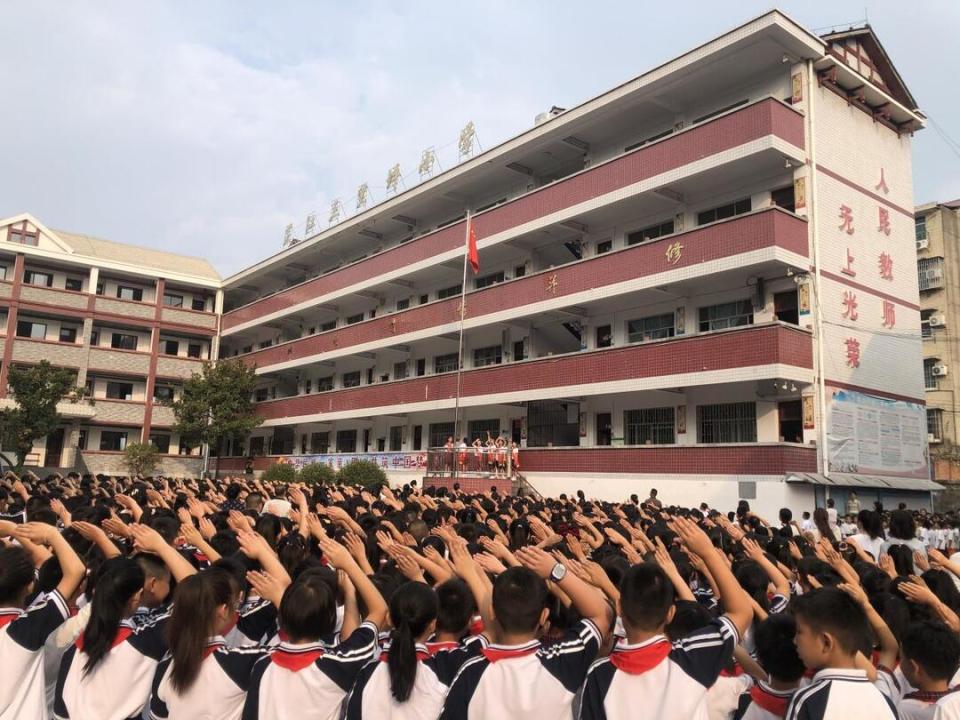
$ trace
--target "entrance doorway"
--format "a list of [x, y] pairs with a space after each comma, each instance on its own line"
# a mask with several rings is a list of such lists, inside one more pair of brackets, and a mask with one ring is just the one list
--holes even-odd
[[802, 405], [801, 400], [780, 402], [778, 406], [779, 430], [780, 442], [803, 443]]
[[65, 432], [63, 428], [58, 428], [46, 438], [46, 454], [45, 465], [48, 467], [60, 467], [64, 443]]

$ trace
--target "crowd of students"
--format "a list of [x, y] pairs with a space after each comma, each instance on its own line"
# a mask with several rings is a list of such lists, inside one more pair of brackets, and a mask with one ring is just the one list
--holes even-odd
[[275, 485], [250, 479], [192, 480], [6, 475], [0, 487], [0, 720], [215, 719], [465, 719], [635, 718], [705, 720], [960, 718], [960, 556], [954, 543], [923, 542], [916, 527], [953, 527], [956, 517], [878, 508], [843, 518], [825, 508], [807, 528], [787, 508], [771, 523], [742, 504], [733, 512], [665, 505], [656, 494], [609, 504], [578, 496], [538, 499], [440, 489]]

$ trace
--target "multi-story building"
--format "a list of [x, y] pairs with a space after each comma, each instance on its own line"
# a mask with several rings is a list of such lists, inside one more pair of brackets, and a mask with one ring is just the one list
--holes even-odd
[[87, 391], [59, 405], [63, 426], [36, 444], [27, 465], [112, 473], [126, 472], [122, 453], [128, 442], [152, 442], [161, 450], [164, 471], [177, 474], [199, 473], [202, 462], [198, 448], [186, 447], [171, 430], [174, 420], [170, 404], [180, 394], [182, 382], [216, 353], [219, 305], [221, 299], [219, 274], [204, 260], [49, 229], [33, 216], [23, 214], [0, 221], [0, 406], [8, 407], [17, 400], [8, 393], [7, 377], [10, 367], [46, 361], [75, 371], [77, 386]]
[[923, 339], [923, 373], [927, 407], [928, 437], [934, 462], [933, 479], [954, 482], [960, 480], [957, 451], [960, 440], [957, 417], [960, 412], [958, 378], [960, 371], [960, 354], [957, 347], [957, 324], [960, 320], [960, 248], [960, 200], [944, 203], [929, 203], [916, 207], [915, 214], [918, 281], [920, 293], [921, 332]]
[[[264, 468], [273, 456], [314, 457], [337, 453], [391, 453], [390, 468], [417, 467], [422, 453], [452, 437], [503, 436], [521, 443], [521, 472], [543, 492], [581, 489], [610, 498], [673, 482], [670, 498], [723, 504], [744, 497], [764, 508], [805, 503], [829, 490], [842, 502], [848, 487], [856, 487], [863, 503], [871, 498], [919, 500], [929, 488], [927, 451], [914, 245], [910, 141], [924, 117], [870, 27], [817, 36], [774, 10], [571, 109], [551, 111], [515, 137], [313, 235], [226, 279], [220, 357], [239, 357], [257, 366], [259, 411], [266, 420], [246, 446], [225, 448], [224, 467], [242, 468], [248, 453]], [[468, 213], [478, 240], [481, 271], [463, 274]], [[459, 357], [461, 294], [465, 290], [462, 366]]]

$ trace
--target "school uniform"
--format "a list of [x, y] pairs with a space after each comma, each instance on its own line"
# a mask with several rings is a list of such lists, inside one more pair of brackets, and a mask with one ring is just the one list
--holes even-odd
[[708, 720], [732, 720], [740, 705], [741, 699], [755, 685], [753, 680], [748, 674], [732, 675], [721, 674], [707, 692], [707, 714]]
[[84, 630], [91, 614], [92, 606], [88, 603], [64, 622], [48, 637], [43, 649], [44, 661], [45, 689], [44, 693], [47, 710], [47, 717], [53, 717], [58, 675], [63, 656], [68, 649], [73, 646], [79, 636]]
[[[849, 720], [853, 718], [869, 718], [873, 720], [898, 720], [898, 715], [890, 693], [880, 691], [881, 686], [889, 689], [889, 685], [870, 683], [864, 670], [852, 669], [827, 669], [816, 672], [810, 685], [796, 692], [792, 699], [785, 716], [786, 720]], [[877, 678], [887, 674], [881, 671]]]
[[704, 628], [673, 644], [661, 634], [639, 644], [620, 644], [609, 657], [599, 660], [591, 667], [587, 678], [579, 717], [583, 720], [617, 720], [637, 717], [645, 712], [660, 720], [708, 720], [708, 690], [717, 680], [722, 669], [730, 659], [739, 639], [737, 628], [723, 615]]
[[379, 659], [369, 663], [363, 668], [356, 681], [347, 700], [345, 720], [418, 720], [422, 718], [435, 718], [439, 715], [449, 688], [460, 669], [467, 661], [479, 654], [486, 645], [485, 640], [473, 639], [464, 645], [453, 643], [454, 647], [440, 649], [435, 643], [432, 649], [427, 644], [417, 644], [417, 672], [410, 697], [403, 703], [397, 702], [392, 695], [387, 653], [382, 653]]
[[512, 646], [494, 644], [482, 650], [481, 654], [465, 663], [451, 685], [440, 718], [444, 720], [479, 720], [485, 718], [509, 718], [513, 720], [543, 720], [570, 716], [574, 698], [600, 646], [601, 636], [596, 626], [589, 620], [584, 619], [572, 627], [561, 641], [546, 645], [537, 640]]
[[954, 688], [943, 692], [926, 692], [917, 690], [904, 695], [897, 704], [897, 709], [900, 715], [900, 720], [931, 720], [935, 717], [939, 701], [956, 694], [960, 688]]
[[376, 654], [378, 631], [376, 625], [365, 621], [341, 644], [331, 647], [318, 643], [297, 644], [282, 642], [269, 656], [262, 659], [255, 666], [242, 715], [242, 720], [286, 720], [291, 717], [300, 720], [332, 720], [339, 717], [341, 706], [361, 670]]
[[268, 643], [278, 632], [278, 614], [277, 609], [270, 601], [257, 597], [251, 598], [244, 602], [239, 610], [235, 623], [224, 635], [227, 646], [232, 648], [255, 647]]
[[16, 720], [46, 717], [47, 709], [45, 699], [44, 646], [48, 638], [70, 615], [65, 599], [55, 590], [50, 593], [41, 595], [25, 610], [17, 608], [0, 608], [0, 715], [0, 720]]
[[54, 714], [58, 720], [95, 718], [99, 720], [125, 720], [139, 717], [149, 698], [156, 669], [168, 649], [164, 634], [169, 615], [158, 616], [151, 624], [135, 627], [129, 619], [121, 622], [115, 635], [111, 649], [89, 674], [83, 673], [88, 657], [83, 648], [83, 634], [64, 654], [57, 683]]
[[228, 648], [222, 635], [208, 639], [198, 677], [183, 694], [174, 689], [171, 683], [172, 658], [168, 656], [158, 666], [154, 679], [150, 704], [150, 720], [191, 720], [198, 717], [207, 720], [240, 720], [255, 663], [270, 652], [265, 648]]
[[953, 692], [942, 698], [936, 702], [933, 720], [960, 720], [960, 693]]
[[735, 720], [783, 720], [791, 699], [797, 689], [783, 690], [776, 690], [763, 681], [757, 681], [751, 689], [749, 693], [742, 698], [739, 710], [735, 716]]

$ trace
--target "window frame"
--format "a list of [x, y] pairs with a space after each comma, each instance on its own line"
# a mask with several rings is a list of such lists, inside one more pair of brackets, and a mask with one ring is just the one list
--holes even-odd
[[[107, 430], [101, 430], [100, 434], [99, 443], [100, 451], [115, 452], [120, 452], [124, 451], [129, 441], [129, 434], [127, 431]], [[109, 447], [105, 447], [105, 441], [108, 436], [114, 437], [118, 440], [119, 448]]]
[[[137, 351], [139, 343], [139, 336], [135, 334], [131, 334], [118, 332], [111, 332], [111, 348], [113, 349], [131, 351]], [[123, 338], [133, 338], [133, 347], [123, 347]], [[117, 341], [119, 337], [121, 340]]]
[[[132, 286], [122, 285], [118, 284], [116, 291], [116, 298], [124, 301], [143, 302], [143, 289]], [[131, 297], [124, 297], [124, 295], [128, 290]]]
[[[72, 344], [76, 344], [77, 335], [78, 331], [77, 328], [71, 327], [67, 327], [61, 326], [59, 330], [58, 337], [58, 342]], [[64, 339], [64, 332], [72, 333], [72, 337], [68, 339]]]
[[[697, 443], [704, 444], [757, 443], [757, 418], [755, 401], [739, 401], [728, 403], [717, 403], [697, 406]], [[717, 417], [706, 417], [709, 412]], [[722, 413], [729, 413], [728, 417], [722, 417]]]
[[[495, 365], [499, 365], [503, 363], [503, 350], [502, 345], [493, 345], [484, 347], [473, 349], [473, 363], [472, 367], [477, 368]], [[482, 354], [488, 354], [490, 357], [484, 358]], [[485, 360], [480, 363], [479, 360]]]
[[[647, 316], [626, 321], [627, 342], [631, 344], [654, 341], [674, 337], [676, 333], [676, 323], [675, 312]], [[647, 324], [651, 321], [668, 321], [669, 325], [654, 326], [652, 323], [648, 329]]]
[[[179, 294], [164, 292], [162, 303], [165, 307], [169, 307], [173, 308], [182, 309], [184, 304], [184, 295]], [[179, 301], [178, 303], [169, 301], [175, 299]]]
[[624, 410], [624, 444], [632, 446], [655, 445], [676, 445], [676, 406], [665, 406], [650, 408], [640, 408]]
[[434, 374], [441, 374], [458, 371], [459, 367], [459, 353], [448, 353], [440, 355], [433, 356], [433, 368]]
[[[33, 321], [31, 320], [18, 320], [15, 337], [19, 338], [35, 340], [46, 340], [46, 334], [48, 327], [47, 323]], [[25, 334], [21, 333], [21, 326], [28, 325], [32, 326], [29, 334]], [[41, 337], [34, 334], [34, 327], [43, 327], [43, 333]]]
[[[111, 380], [106, 382], [105, 398], [109, 400], [133, 401], [134, 386], [132, 382]], [[122, 391], [129, 387], [127, 392]]]
[[[44, 287], [51, 288], [53, 285], [54, 273], [40, 270], [25, 269], [23, 280], [24, 284], [39, 287]], [[37, 276], [42, 276], [46, 280], [43, 282], [36, 282]]]
[[[701, 307], [698, 308], [698, 330], [702, 333], [723, 330], [740, 327], [747, 327], [754, 324], [754, 314], [753, 303], [750, 297]], [[704, 319], [704, 313], [724, 306], [730, 306], [738, 311], [731, 314]], [[737, 318], [746, 318], [746, 322], [732, 324]]]

